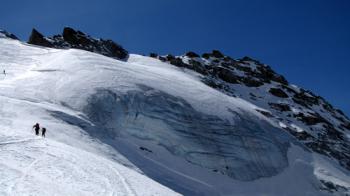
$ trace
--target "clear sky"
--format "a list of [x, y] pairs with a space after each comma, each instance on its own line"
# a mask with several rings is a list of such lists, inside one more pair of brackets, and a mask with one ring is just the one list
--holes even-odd
[[0, 27], [19, 36], [23, 40], [27, 40], [32, 28], [36, 28], [45, 35], [51, 35], [61, 33], [64, 26], [69, 26], [83, 31], [95, 37], [110, 38], [116, 41], [132, 53], [147, 54], [154, 52], [161, 54], [171, 53], [178, 55], [190, 50], [200, 53], [217, 49], [234, 58], [250, 56], [270, 65], [273, 69], [282, 74], [292, 83], [296, 84], [326, 98], [332, 104], [350, 115], [350, 0], [344, 0], [199, 0], [54, 0], [3, 0], [0, 4]]

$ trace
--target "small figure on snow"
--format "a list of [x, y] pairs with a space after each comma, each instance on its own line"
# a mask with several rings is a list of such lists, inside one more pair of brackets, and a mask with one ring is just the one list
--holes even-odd
[[6, 77], [6, 72], [4, 68], [3, 73]]
[[38, 135], [39, 135], [40, 126], [39, 123], [36, 123], [33, 127], [35, 131], [35, 134]]
[[45, 137], [46, 130], [47, 129], [43, 127], [42, 130], [42, 137]]

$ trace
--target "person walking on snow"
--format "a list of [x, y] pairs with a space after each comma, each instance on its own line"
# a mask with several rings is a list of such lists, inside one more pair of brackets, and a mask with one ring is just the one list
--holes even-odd
[[35, 134], [38, 135], [39, 135], [40, 126], [39, 123], [36, 123], [33, 127], [35, 131]]
[[45, 137], [46, 130], [47, 129], [43, 127], [42, 130], [42, 137]]
[[4, 68], [3, 73], [6, 77], [6, 72]]

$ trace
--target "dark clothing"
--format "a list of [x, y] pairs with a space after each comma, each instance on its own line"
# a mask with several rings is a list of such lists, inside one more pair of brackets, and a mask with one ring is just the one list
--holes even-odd
[[39, 133], [40, 127], [38, 123], [33, 126], [33, 127], [35, 130], [35, 134], [38, 135], [39, 135]]
[[45, 137], [46, 129], [47, 128], [42, 128], [42, 137]]

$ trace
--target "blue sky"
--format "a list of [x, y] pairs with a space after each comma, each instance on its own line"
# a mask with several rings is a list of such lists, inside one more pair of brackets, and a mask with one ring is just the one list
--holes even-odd
[[70, 26], [88, 33], [95, 37], [110, 38], [121, 44], [132, 53], [147, 54], [154, 52], [161, 54], [171, 53], [178, 55], [190, 50], [199, 53], [218, 49], [227, 55], [236, 58], [250, 56], [270, 65], [278, 72], [284, 75], [292, 83], [310, 90], [324, 97], [334, 105], [350, 115], [350, 62], [350, 0], [292, 0], [288, 1], [272, 0], [157, 0], [64, 0], [57, 1], [49, 0], [21, 1], [15, 0], [3, 0], [0, 7], [0, 28], [10, 31], [24, 40], [28, 39], [31, 30], [33, 26], [46, 35], [60, 34], [64, 26]]

